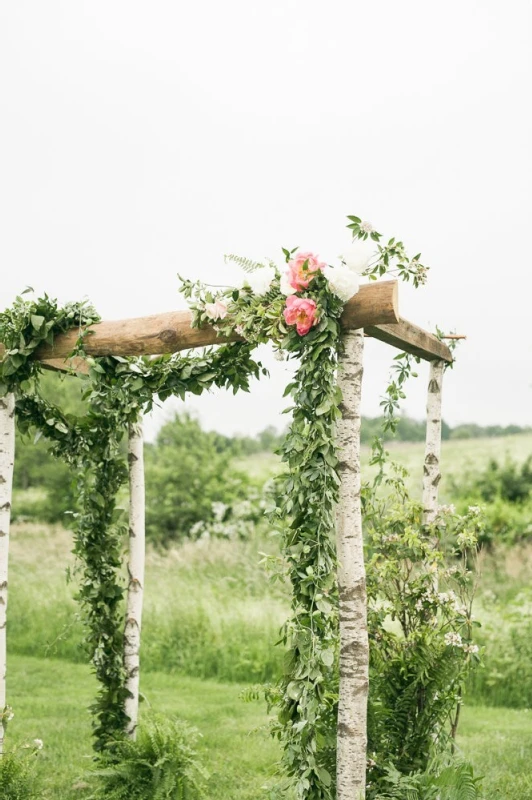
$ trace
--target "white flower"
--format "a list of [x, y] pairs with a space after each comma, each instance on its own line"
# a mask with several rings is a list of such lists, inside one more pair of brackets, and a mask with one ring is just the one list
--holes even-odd
[[480, 515], [481, 511], [481, 508], [478, 506], [469, 506], [468, 511], [470, 513], [474, 515]]
[[245, 285], [247, 285], [255, 295], [260, 296], [266, 294], [275, 278], [276, 272], [274, 268], [270, 266], [265, 266], [247, 275], [245, 281]]
[[463, 646], [464, 653], [465, 652], [471, 654], [477, 654], [479, 651], [479, 646], [475, 644], [467, 644]]
[[227, 305], [218, 299], [213, 303], [206, 303], [204, 307], [205, 312], [211, 319], [215, 321], [219, 319], [223, 319], [227, 313]]
[[346, 302], [359, 291], [359, 277], [357, 273], [345, 267], [341, 266], [334, 268], [326, 266], [322, 272], [328, 281], [331, 289], [340, 299]]
[[355, 240], [350, 247], [345, 250], [340, 257], [348, 269], [358, 273], [363, 273], [368, 267], [375, 254], [375, 244], [368, 240]]
[[44, 744], [42, 740], [37, 738], [33, 740], [33, 744], [35, 745], [38, 750], [40, 750], [43, 748], [43, 744]]
[[450, 632], [445, 635], [444, 639], [446, 645], [461, 648], [462, 646], [462, 638], [460, 634], [455, 632]]
[[366, 233], [371, 234], [374, 230], [374, 229], [371, 223], [367, 221], [363, 221], [360, 225], [360, 229]]
[[285, 357], [282, 351], [280, 350], [275, 350], [274, 353], [274, 358], [278, 361], [279, 361], [283, 362], [285, 359]]
[[456, 509], [454, 504], [450, 504], [448, 505], [440, 505], [438, 508], [438, 513], [441, 514], [454, 514], [456, 513]]
[[280, 280], [280, 289], [281, 293], [287, 296], [295, 293], [296, 289], [292, 287], [289, 282], [289, 278], [288, 273], [282, 273]]

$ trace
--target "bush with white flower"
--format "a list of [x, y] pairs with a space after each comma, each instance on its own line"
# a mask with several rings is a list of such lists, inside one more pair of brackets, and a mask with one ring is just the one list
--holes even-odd
[[456, 734], [463, 691], [471, 673], [480, 663], [480, 648], [473, 637], [478, 625], [471, 612], [476, 586], [477, 543], [483, 522], [480, 508], [473, 508], [463, 516], [450, 507], [441, 508], [434, 524], [423, 525], [422, 506], [411, 500], [406, 489], [403, 470], [390, 463], [387, 454], [377, 447], [373, 454], [380, 469], [375, 483], [364, 488], [364, 512], [366, 523], [367, 551], [368, 626], [370, 639], [370, 697], [368, 713], [368, 752], [376, 763], [369, 773], [372, 784], [377, 787], [384, 780], [391, 763], [403, 775], [426, 769], [432, 757], [448, 750]]

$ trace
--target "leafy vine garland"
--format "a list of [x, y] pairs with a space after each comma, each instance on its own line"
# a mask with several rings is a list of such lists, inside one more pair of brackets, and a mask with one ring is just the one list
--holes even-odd
[[[354, 215], [348, 220], [355, 242], [336, 267], [329, 266], [312, 253], [283, 250], [288, 267], [283, 272], [272, 262], [256, 262], [235, 256], [227, 257], [240, 265], [246, 274], [239, 287], [215, 291], [201, 283], [182, 280], [182, 290], [193, 312], [193, 324], [213, 323], [221, 335], [243, 340], [197, 356], [166, 356], [153, 360], [112, 357], [88, 359], [84, 350], [84, 328], [99, 319], [88, 304], [72, 304], [61, 308], [47, 297], [34, 301], [18, 298], [13, 307], [0, 315], [0, 338], [7, 350], [0, 367], [0, 394], [16, 393], [18, 425], [24, 432], [35, 428], [51, 442], [52, 452], [72, 466], [78, 482], [80, 504], [74, 519], [75, 552], [82, 564], [79, 596], [88, 630], [87, 644], [100, 689], [93, 707], [95, 746], [98, 751], [124, 731], [125, 672], [123, 663], [124, 587], [120, 574], [125, 522], [116, 505], [116, 495], [128, 477], [120, 444], [129, 423], [151, 408], [154, 396], [198, 394], [213, 386], [247, 390], [250, 377], [258, 377], [263, 369], [250, 357], [253, 347], [267, 341], [301, 363], [285, 394], [292, 398], [292, 423], [281, 452], [288, 469], [280, 495], [281, 500], [272, 517], [283, 533], [283, 553], [292, 587], [292, 614], [282, 630], [281, 640], [287, 650], [284, 673], [278, 686], [270, 691], [270, 700], [280, 708], [275, 732], [284, 747], [284, 768], [300, 799], [327, 800], [333, 797], [338, 626], [334, 516], [339, 484], [335, 431], [340, 395], [335, 376], [341, 345], [340, 317], [344, 304], [358, 289], [360, 273], [373, 280], [389, 272], [418, 286], [426, 281], [427, 269], [417, 257], [409, 258], [402, 243], [392, 239], [381, 246], [381, 234]], [[51, 343], [57, 334], [75, 326], [81, 330], [75, 352], [86, 357], [89, 367], [86, 416], [69, 416], [39, 396], [40, 363], [33, 357], [40, 344]], [[401, 396], [389, 397], [390, 419]]]

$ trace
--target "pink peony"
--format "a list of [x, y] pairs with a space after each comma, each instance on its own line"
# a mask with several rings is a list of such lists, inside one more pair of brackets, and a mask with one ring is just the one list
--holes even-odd
[[316, 272], [325, 268], [326, 262], [320, 262], [317, 256], [310, 252], [298, 252], [295, 257], [288, 264], [288, 270], [287, 275], [289, 284], [297, 291], [308, 287]]
[[284, 316], [285, 320], [288, 325], [296, 325], [297, 333], [302, 336], [308, 333], [312, 327], [318, 323], [319, 319], [317, 316], [317, 306], [315, 300], [304, 298], [299, 298], [294, 295], [289, 295], [286, 300], [286, 306], [284, 312]]
[[215, 321], [219, 319], [223, 319], [227, 314], [227, 305], [218, 299], [213, 303], [206, 303], [204, 308], [205, 312], [211, 319]]

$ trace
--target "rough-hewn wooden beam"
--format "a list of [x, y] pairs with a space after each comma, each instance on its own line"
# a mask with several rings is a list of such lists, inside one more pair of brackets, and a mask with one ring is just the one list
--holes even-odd
[[[116, 355], [158, 355], [198, 347], [238, 340], [237, 336], [227, 339], [218, 336], [213, 327], [191, 328], [191, 313], [186, 311], [177, 311], [140, 318], [117, 321], [101, 322], [91, 328], [91, 334], [84, 340], [87, 353], [95, 356]], [[366, 334], [404, 351], [411, 353], [429, 361], [436, 360], [452, 361], [452, 355], [448, 347], [436, 337], [411, 323], [400, 319], [398, 312], [398, 290], [396, 281], [381, 281], [362, 286], [358, 294], [346, 304], [341, 320], [345, 330], [363, 328]], [[73, 350], [78, 336], [78, 330], [73, 330], [56, 338], [54, 345], [41, 348], [35, 355], [49, 368], [65, 371], [71, 366], [77, 371], [86, 372], [86, 367], [80, 359], [72, 359], [66, 365], [65, 360]], [[0, 343], [0, 359], [4, 348]]]
[[[186, 349], [238, 340], [237, 336], [227, 339], [218, 336], [213, 327], [205, 325], [201, 328], [191, 328], [192, 314], [187, 311], [176, 311], [140, 318], [117, 321], [101, 322], [91, 327], [91, 333], [85, 340], [85, 348], [88, 354], [95, 356], [116, 355], [156, 355], [175, 352]], [[359, 292], [346, 305], [342, 319], [345, 328], [361, 328], [372, 325], [398, 322], [398, 294], [396, 281], [381, 281], [362, 286]], [[53, 346], [44, 346], [36, 352], [36, 357], [48, 363], [66, 358], [73, 351], [78, 335], [77, 329], [56, 337]]]
[[445, 343], [432, 334], [405, 320], [401, 320], [398, 323], [368, 326], [364, 330], [370, 337], [375, 338], [401, 350], [410, 353], [428, 361], [441, 360], [452, 363], [453, 359], [451, 352]]
[[54, 371], [67, 372], [74, 371], [79, 374], [88, 374], [89, 370], [89, 366], [83, 358], [77, 357], [67, 359], [55, 359], [43, 360], [42, 365], [45, 369]]

